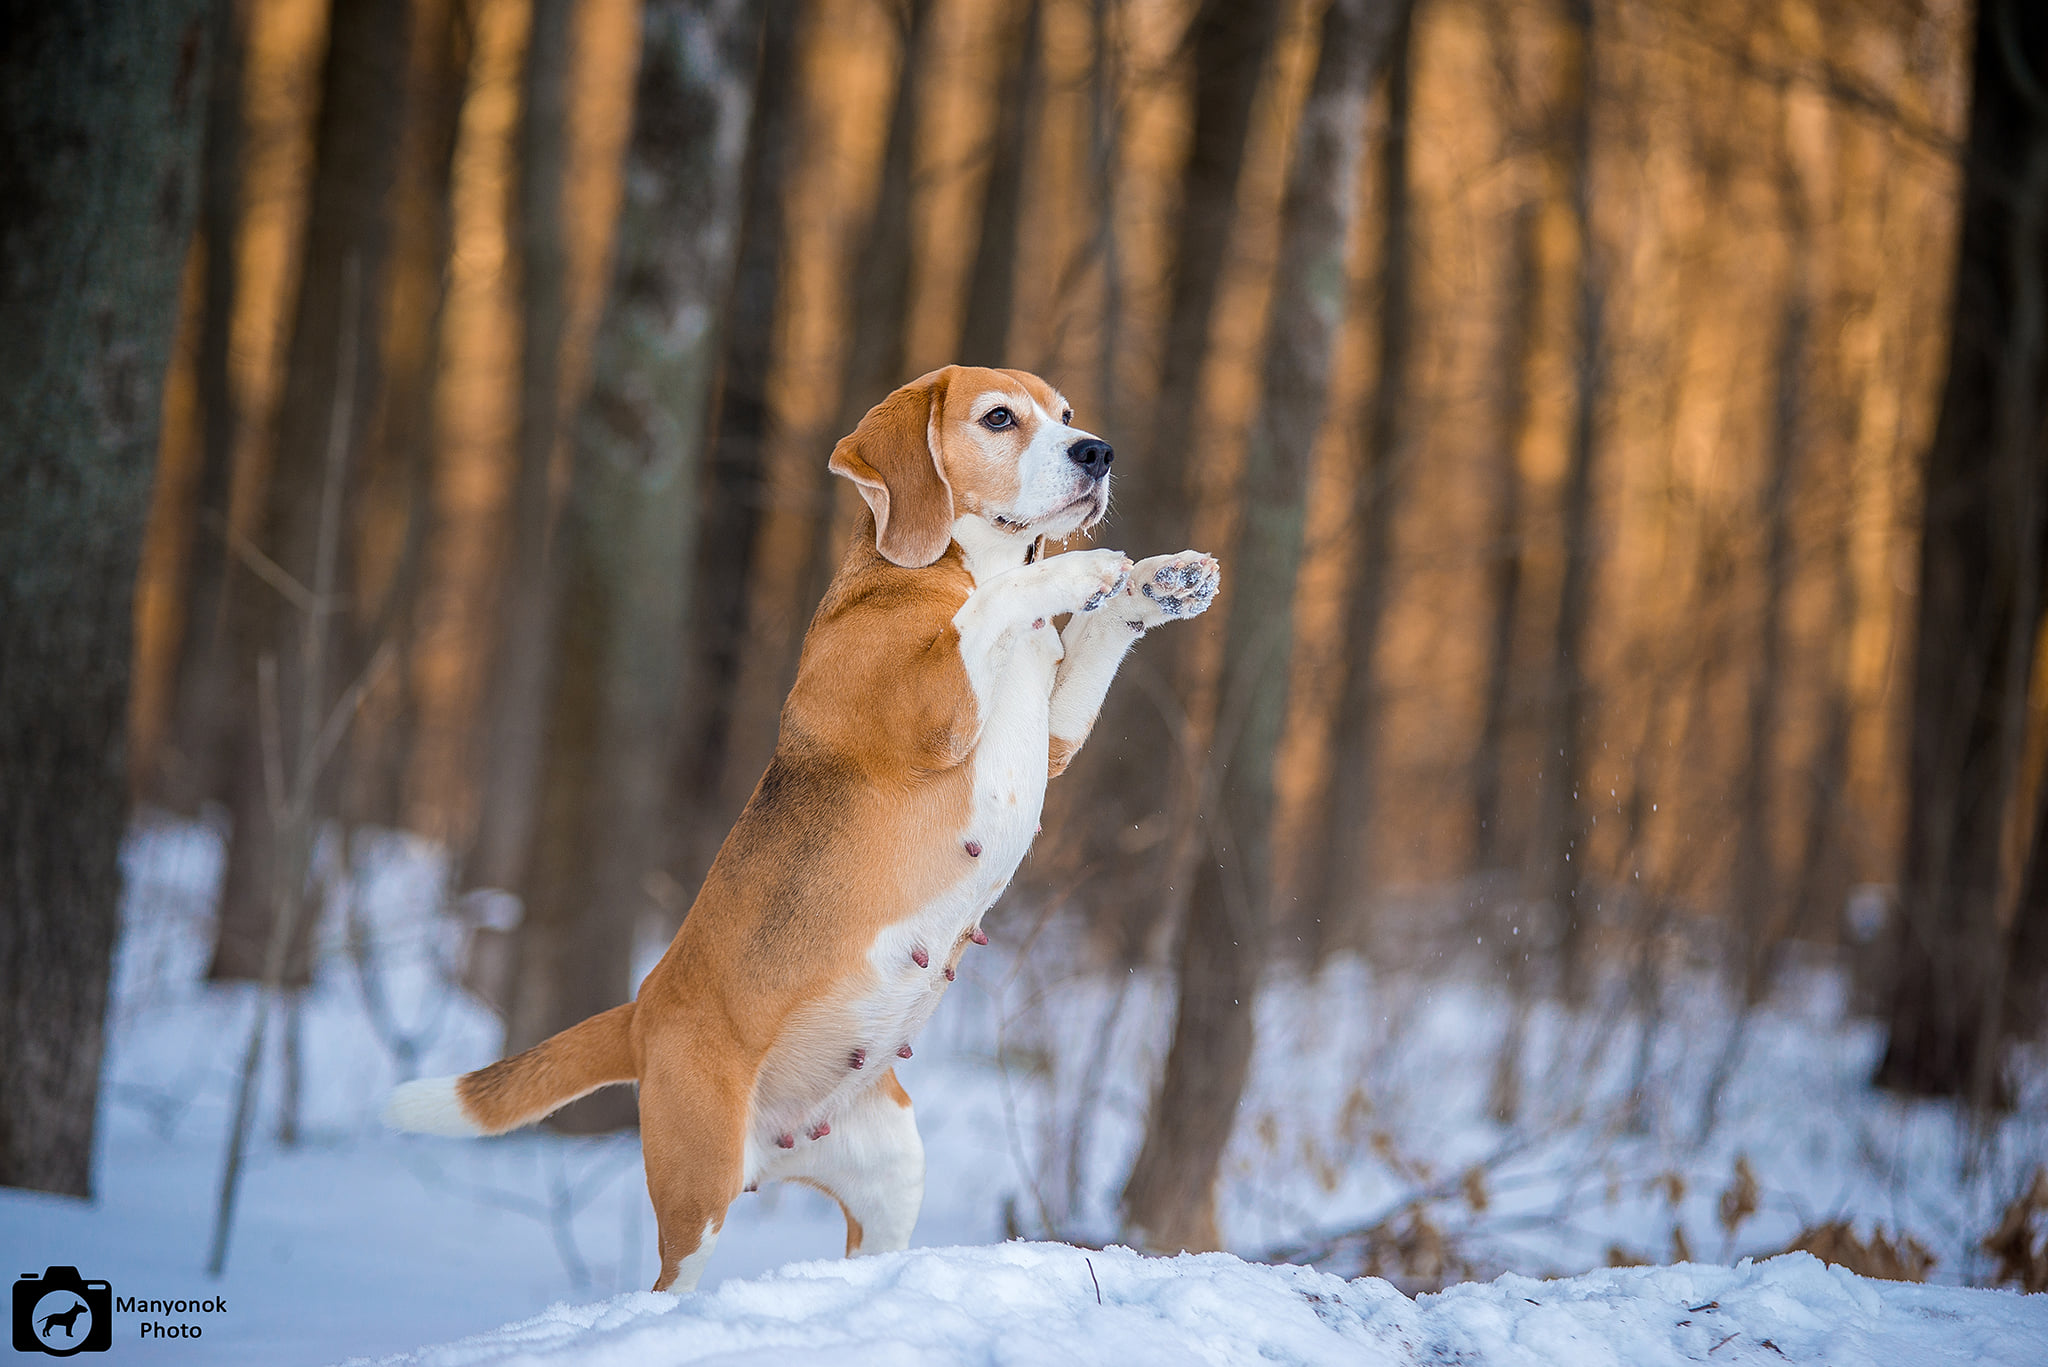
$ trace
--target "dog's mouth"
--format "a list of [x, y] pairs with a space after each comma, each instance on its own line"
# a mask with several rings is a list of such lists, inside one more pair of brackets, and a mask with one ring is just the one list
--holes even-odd
[[[1092, 526], [1106, 514], [1108, 502], [1108, 480], [1104, 479], [1090, 482], [1089, 486], [1068, 502], [1046, 514], [1032, 520], [1032, 525], [1048, 535], [1069, 535]], [[1053, 527], [1062, 527], [1060, 531], [1054, 532]]]
[[998, 527], [1015, 532], [1026, 532], [1058, 538], [1070, 535], [1093, 526], [1106, 515], [1108, 503], [1108, 482], [1107, 478], [1093, 481], [1075, 497], [1049, 511], [1027, 518], [998, 515], [991, 519]]
[[1059, 521], [1077, 510], [1082, 510], [1081, 518], [1072, 530], [1079, 531], [1092, 526], [1106, 514], [1108, 502], [1108, 480], [1104, 478], [1090, 483], [1089, 487], [1045, 521]]

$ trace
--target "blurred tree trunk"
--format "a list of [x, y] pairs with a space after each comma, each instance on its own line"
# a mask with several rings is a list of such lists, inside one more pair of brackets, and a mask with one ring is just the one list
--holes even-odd
[[376, 535], [388, 560], [375, 566], [377, 583], [361, 575], [363, 593], [377, 595], [356, 604], [356, 632], [366, 643], [391, 642], [397, 652], [387, 697], [369, 704], [348, 769], [344, 819], [350, 824], [399, 825], [415, 729], [415, 619], [432, 516], [432, 482], [438, 427], [435, 409], [451, 229], [454, 156], [470, 58], [470, 25], [461, 0], [414, 0], [408, 119], [400, 150], [388, 326], [383, 343], [388, 374], [363, 476], [365, 516], [397, 527]]
[[[595, 343], [593, 385], [571, 428], [576, 458], [559, 542], [565, 580], [554, 650], [558, 663], [546, 724], [542, 795], [520, 945], [520, 977], [508, 1026], [507, 1050], [519, 1050], [631, 996], [635, 922], [661, 909], [646, 888], [663, 863], [663, 841], [673, 821], [669, 781], [681, 698], [679, 691], [692, 565], [698, 537], [698, 493], [722, 303], [730, 286], [760, 16], [758, 0], [649, 0], [642, 11], [642, 50], [611, 300]], [[555, 1128], [585, 1132], [632, 1123], [632, 1094], [611, 1088], [558, 1113]]]
[[1301, 118], [1282, 211], [1282, 237], [1262, 379], [1262, 400], [1246, 454], [1242, 534], [1229, 563], [1216, 777], [1207, 790], [1209, 848], [1197, 871], [1182, 937], [1175, 1028], [1163, 1078], [1123, 1199], [1125, 1217], [1151, 1247], [1169, 1250], [1218, 1248], [1214, 1190], [1218, 1167], [1234, 1123], [1253, 1047], [1253, 1022], [1270, 912], [1273, 763], [1287, 709], [1293, 602], [1302, 550], [1309, 465], [1326, 408], [1331, 357], [1348, 301], [1347, 248], [1358, 199], [1354, 183], [1364, 135], [1366, 95], [1383, 40], [1385, 0], [1332, 0], [1323, 16], [1317, 69]]
[[475, 885], [522, 891], [538, 808], [544, 722], [553, 658], [553, 619], [560, 572], [552, 553], [555, 515], [552, 474], [561, 426], [561, 350], [566, 318], [566, 259], [563, 224], [568, 72], [574, 0], [532, 0], [519, 138], [515, 233], [522, 286], [522, 331], [516, 471], [495, 650], [490, 739], [468, 880]]
[[[1785, 937], [1833, 942], [1856, 874], [1849, 836], [1857, 820], [1849, 796], [1851, 747], [1856, 718], [1854, 643], [1862, 590], [1854, 561], [1854, 519], [1830, 515], [1819, 536], [1827, 570], [1829, 591], [1820, 738], [1805, 773], [1808, 800]], [[1846, 341], [1827, 320], [1867, 316], [1882, 285], [1869, 271], [1834, 267], [1831, 287], [1816, 290], [1807, 406], [1817, 417], [1816, 459], [1829, 460], [1827, 500], [1841, 507], [1854, 506], [1863, 395], [1853, 392]], [[1851, 261], [1848, 186], [1871, 187], [1881, 197], [1891, 177], [1886, 169], [1870, 175], [1853, 152], [1854, 140], [1837, 129], [1830, 134], [1829, 194], [1817, 226], [1827, 232], [1832, 249]], [[1832, 50], [1854, 39], [1838, 12], [1821, 12], [1821, 41]]]
[[[278, 903], [288, 888], [305, 879], [309, 848], [282, 848], [273, 825], [274, 784], [267, 780], [263, 719], [273, 708], [254, 686], [259, 659], [275, 657], [278, 679], [271, 722], [286, 741], [271, 763], [308, 754], [296, 737], [324, 719], [348, 683], [341, 669], [310, 670], [305, 645], [310, 614], [327, 662], [346, 661], [341, 605], [313, 596], [317, 564], [332, 526], [352, 526], [352, 487], [378, 404], [385, 267], [391, 231], [389, 204], [403, 123], [410, 16], [406, 0], [336, 0], [324, 68], [304, 266], [293, 326], [267, 503], [258, 550], [281, 573], [239, 573], [230, 606], [236, 639], [249, 647], [236, 663], [235, 695], [241, 718], [231, 800], [233, 826], [210, 978], [259, 980]], [[308, 953], [314, 916], [299, 918], [285, 971], [287, 983], [302, 985], [311, 977]], [[336, 780], [331, 769], [320, 782], [314, 820], [331, 809]], [[330, 479], [329, 452], [341, 454], [341, 472]], [[342, 568], [333, 582], [349, 582]]]
[[[1147, 436], [1122, 451], [1117, 481], [1127, 492], [1111, 512], [1118, 525], [1109, 535], [1139, 557], [1185, 546], [1191, 531], [1197, 480], [1187, 461], [1216, 295], [1235, 218], [1237, 192], [1256, 98], [1274, 47], [1282, 5], [1202, 0], [1183, 44], [1193, 55], [1192, 133], [1171, 249], [1171, 286], [1159, 384]], [[1112, 691], [1081, 763], [1089, 769], [1084, 785], [1102, 808], [1090, 826], [1107, 844], [1093, 851], [1096, 863], [1127, 870], [1122, 956], [1134, 959], [1154, 926], [1170, 915], [1184, 843], [1169, 832], [1150, 858], [1134, 861], [1123, 835], [1158, 819], [1176, 785], [1195, 782], [1180, 758], [1184, 743], [1150, 690], [1134, 687]], [[1161, 640], [1154, 669], [1171, 679], [1186, 643]]]
[[1025, 0], [1013, 6], [1012, 26], [1005, 42], [996, 122], [990, 144], [975, 258], [968, 284], [968, 294], [957, 360], [966, 365], [999, 366], [1006, 364], [1012, 312], [1026, 151], [1041, 99], [1042, 67], [1041, 0]]
[[1781, 136], [1777, 152], [1780, 203], [1787, 223], [1789, 265], [1782, 291], [1767, 465], [1754, 516], [1764, 538], [1761, 595], [1753, 634], [1758, 656], [1749, 683], [1746, 735], [1730, 891], [1734, 905], [1731, 920], [1742, 942], [1735, 966], [1746, 1003], [1759, 1003], [1768, 992], [1772, 951], [1781, 927], [1782, 878], [1775, 844], [1774, 777], [1784, 681], [1785, 601], [1793, 574], [1793, 501], [1805, 434], [1806, 381], [1813, 359], [1810, 350], [1811, 230], [1788, 147]]
[[[910, 286], [911, 216], [921, 89], [930, 64], [929, 43], [934, 0], [906, 0], [898, 71], [875, 202], [855, 253], [838, 419], [833, 435], [849, 432], [869, 408], [910, 377], [902, 374]], [[823, 546], [833, 569], [839, 560], [838, 547]], [[820, 520], [829, 530], [829, 506]]]
[[677, 855], [684, 887], [696, 886], [740, 807], [726, 808], [720, 781], [728, 766], [735, 696], [747, 626], [749, 560], [765, 495], [763, 463], [771, 420], [768, 393], [781, 288], [786, 176], [799, 132], [801, 30], [805, 7], [800, 0], [762, 0], [752, 104], [741, 187], [738, 253], [722, 313], [719, 374], [701, 495], [703, 506], [714, 511], [700, 529], [692, 588], [690, 657], [685, 661], [683, 737], [675, 771], [681, 817]]
[[1091, 118], [1089, 144], [1090, 183], [1094, 199], [1094, 240], [1089, 251], [1101, 271], [1100, 339], [1096, 349], [1097, 401], [1105, 415], [1124, 411], [1120, 376], [1126, 308], [1124, 270], [1120, 234], [1120, 168], [1123, 140], [1123, 58], [1119, 29], [1122, 0], [1092, 0], [1092, 54], [1089, 76]]
[[[1487, 567], [1488, 619], [1486, 670], [1472, 770], [1473, 836], [1471, 864], [1484, 925], [1494, 938], [1494, 955], [1509, 1001], [1489, 1084], [1488, 1109], [1497, 1123], [1513, 1124], [1520, 1111], [1529, 1007], [1531, 940], [1521, 935], [1522, 893], [1520, 871], [1527, 861], [1524, 826], [1509, 834], [1504, 772], [1510, 735], [1518, 719], [1516, 636], [1521, 617], [1527, 529], [1522, 461], [1533, 410], [1543, 291], [1541, 179], [1522, 187], [1506, 223], [1501, 285], [1504, 308], [1496, 341], [1494, 458]], [[1530, 102], [1520, 70], [1520, 51], [1513, 32], [1514, 6], [1510, 0], [1489, 13], [1489, 49], [1503, 109], [1501, 160], [1511, 166], [1531, 132]]]
[[2006, 980], [2004, 1027], [2011, 1035], [2036, 1038], [2048, 1022], [2048, 785], [2038, 785], [2034, 798], [2034, 822], [2025, 864], [2026, 872], [2011, 934], [2010, 965]]
[[[912, 377], [904, 373], [906, 328], [910, 300], [912, 215], [921, 93], [932, 62], [930, 51], [935, 0], [907, 0], [898, 72], [875, 203], [855, 257], [837, 423], [829, 437], [850, 432], [871, 406]], [[834, 492], [846, 487], [819, 463], [820, 491], [808, 573], [792, 621], [808, 620], [805, 610], [818, 601], [842, 557], [843, 547], [835, 541]], [[794, 638], [785, 643], [783, 671], [774, 697], [777, 709], [795, 673]], [[755, 774], [739, 774], [750, 793]]]
[[2048, 511], [2048, 109], [2038, 81], [2048, 69], [2048, 10], [2024, 0], [1984, 0], [1977, 17], [1949, 367], [1934, 435], [1927, 453], [1904, 863], [1887, 1047], [1876, 1074], [1877, 1085], [1911, 1093], [1964, 1096], [1980, 1105], [2001, 1099], [1996, 1070], [2002, 948], [1998, 925], [2001, 853], [2023, 745], [2028, 686], [2043, 600], [2043, 523]]
[[1521, 449], [1530, 410], [1531, 369], [1536, 353], [1541, 274], [1537, 203], [1524, 200], [1509, 219], [1504, 290], [1507, 306], [1499, 339], [1495, 473], [1487, 578], [1490, 603], [1486, 673], [1472, 787], [1474, 823], [1473, 870], [1482, 874], [1515, 864], [1516, 857], [1503, 827], [1502, 763], [1509, 730], [1515, 677], [1514, 644], [1523, 569], [1523, 534]]
[[1549, 904], [1556, 928], [1560, 988], [1568, 1001], [1582, 1000], [1588, 966], [1587, 927], [1593, 908], [1583, 899], [1586, 817], [1580, 796], [1587, 743], [1588, 685], [1584, 655], [1593, 583], [1592, 505], [1605, 368], [1604, 279], [1593, 223], [1593, 117], [1598, 94], [1594, 0], [1565, 0], [1564, 115], [1569, 121], [1562, 148], [1578, 256], [1574, 394], [1564, 482], [1560, 493], [1562, 572], [1545, 695], [1547, 718], [1534, 846], [1536, 888]]
[[[1855, 818], [1848, 791], [1852, 737], [1856, 716], [1852, 651], [1860, 590], [1853, 557], [1853, 525], [1849, 519], [1834, 518], [1823, 540], [1829, 587], [1824, 693], [1818, 744], [1804, 771], [1808, 802], [1784, 938], [1833, 940], [1855, 874], [1846, 836]], [[1856, 437], [1850, 406], [1843, 391], [1839, 344], [1815, 337], [1813, 345], [1824, 354], [1816, 360], [1815, 383], [1821, 388], [1820, 405], [1834, 417], [1841, 451], [1852, 454]], [[1835, 305], [1837, 316], [1852, 316], [1853, 302], [1839, 296]], [[1846, 503], [1853, 495], [1844, 487], [1837, 497]]]
[[[1503, 771], [1516, 704], [1516, 635], [1521, 612], [1526, 534], [1522, 461], [1533, 403], [1534, 373], [1539, 348], [1543, 286], [1540, 191], [1525, 190], [1508, 218], [1502, 277], [1504, 311], [1497, 340], [1495, 457], [1487, 572], [1489, 603], [1486, 673], [1472, 779], [1473, 819], [1472, 873], [1480, 877], [1495, 954], [1510, 1004], [1489, 1082], [1488, 1109], [1498, 1124], [1513, 1124], [1520, 1112], [1529, 1005], [1531, 939], [1521, 936], [1521, 868], [1528, 858], [1524, 841], [1508, 836]], [[1528, 99], [1519, 74], [1511, 5], [1503, 4], [1491, 14], [1490, 51], [1505, 110], [1502, 160], [1510, 158], [1529, 135]], [[1647, 948], [1637, 963], [1644, 969], [1653, 961]], [[1655, 980], [1639, 971], [1638, 987]]]
[[1146, 496], [1132, 504], [1133, 521], [1125, 541], [1151, 550], [1182, 546], [1191, 522], [1194, 485], [1184, 466], [1200, 404], [1199, 385], [1218, 288], [1235, 219], [1237, 190], [1256, 97], [1274, 45], [1284, 5], [1223, 0], [1202, 0], [1186, 41], [1194, 53], [1194, 105], [1191, 144], [1183, 173], [1172, 260], [1172, 286], [1159, 387], [1148, 438], [1126, 457], [1122, 478], [1140, 477]]
[[213, 0], [142, 6], [103, 2], [54, 7], [10, 0], [0, 11], [0, 202], [8, 207], [0, 231], [0, 365], [0, 488], [0, 697], [0, 1087], [0, 1184], [88, 1197], [104, 1018], [121, 883], [117, 862], [127, 800], [123, 753], [134, 587], [158, 439], [161, 382], [170, 353], [180, 279], [199, 191], [197, 158], [206, 104]]
[[1414, 260], [1409, 162], [1412, 112], [1412, 4], [1401, 7], [1389, 54], [1386, 84], [1386, 125], [1380, 149], [1380, 210], [1378, 366], [1354, 496], [1357, 568], [1350, 588], [1344, 635], [1344, 681], [1331, 751], [1336, 755], [1320, 838], [1313, 847], [1304, 881], [1305, 947], [1312, 958], [1325, 952], [1376, 882], [1370, 863], [1371, 808], [1378, 769], [1379, 711], [1376, 664], [1393, 557], [1394, 528], [1405, 474], [1414, 314], [1412, 284]]
[[[835, 515], [835, 497], [852, 497], [851, 490], [817, 459], [807, 471], [799, 505], [762, 522], [750, 551], [748, 620], [729, 709], [728, 740], [718, 782], [720, 822], [737, 815], [766, 768], [776, 742], [782, 703], [793, 683], [805, 626], [843, 557], [843, 529]], [[933, 0], [909, 0], [902, 13], [898, 69], [874, 204], [852, 253], [838, 414], [828, 438], [850, 431], [871, 406], [910, 377], [902, 374], [910, 282], [911, 218], [920, 86], [928, 65]], [[780, 557], [793, 541], [795, 554], [785, 561]]]
[[241, 0], [214, 3], [213, 67], [206, 112], [198, 220], [203, 256], [203, 289], [196, 367], [200, 446], [183, 590], [184, 622], [174, 669], [172, 730], [148, 782], [153, 798], [186, 814], [223, 794], [222, 771], [237, 718], [230, 712], [233, 661], [227, 620], [228, 518], [238, 416], [231, 378], [229, 352], [236, 296], [241, 205], [247, 5]]

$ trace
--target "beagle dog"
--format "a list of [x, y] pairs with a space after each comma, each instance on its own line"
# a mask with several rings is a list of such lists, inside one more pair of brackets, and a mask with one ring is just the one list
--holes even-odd
[[829, 469], [855, 483], [870, 510], [811, 621], [771, 762], [717, 856], [679, 932], [632, 1001], [596, 1015], [515, 1056], [462, 1076], [407, 1082], [391, 1095], [385, 1119], [397, 1129], [454, 1136], [496, 1135], [530, 1123], [600, 1086], [637, 1080], [646, 1181], [659, 1222], [659, 1291], [696, 1286], [733, 1198], [767, 1181], [800, 1180], [832, 1194], [845, 1212], [848, 1255], [906, 1248], [923, 1198], [924, 1156], [909, 1097], [893, 1073], [945, 993], [968, 946], [988, 943], [980, 924], [1032, 844], [1048, 779], [1062, 772], [1089, 734], [1119, 662], [1147, 628], [1205, 611], [1219, 588], [1217, 561], [1193, 551], [1133, 563], [1114, 549], [1045, 554], [1045, 546], [1098, 523], [1109, 506], [1111, 445], [1073, 425], [1070, 405], [1043, 379], [1017, 371], [947, 366], [900, 388], [874, 407], [830, 455]]

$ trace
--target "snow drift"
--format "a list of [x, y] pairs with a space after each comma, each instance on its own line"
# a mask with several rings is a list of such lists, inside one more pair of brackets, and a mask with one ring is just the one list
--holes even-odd
[[1612, 1269], [1549, 1282], [1513, 1275], [1410, 1299], [1376, 1278], [1348, 1281], [1306, 1267], [1252, 1265], [1224, 1253], [1148, 1259], [1120, 1247], [1091, 1252], [1061, 1244], [1013, 1243], [994, 1247], [927, 1249], [847, 1261], [806, 1263], [690, 1297], [637, 1293], [591, 1304], [562, 1306], [491, 1333], [385, 1360], [386, 1367], [482, 1367], [486, 1364], [546, 1364], [550, 1367], [666, 1367], [670, 1364], [889, 1363], [1340, 1364], [1353, 1367], [1456, 1363], [1479, 1367], [1655, 1367], [1684, 1363], [1824, 1363], [1836, 1367], [1931, 1367], [1953, 1363], [2035, 1367], [2048, 1358], [2048, 1296], [1871, 1281], [1798, 1253], [1740, 1265]]

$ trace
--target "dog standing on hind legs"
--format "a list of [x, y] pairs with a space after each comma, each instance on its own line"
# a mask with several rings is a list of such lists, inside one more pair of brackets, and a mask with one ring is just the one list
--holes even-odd
[[1114, 549], [1045, 554], [1046, 544], [1092, 527], [1108, 510], [1111, 446], [1074, 426], [1067, 402], [1042, 378], [1015, 371], [947, 366], [892, 392], [834, 447], [829, 469], [855, 483], [870, 510], [811, 622], [771, 763], [717, 856], [676, 938], [632, 1001], [596, 1015], [516, 1056], [459, 1077], [406, 1082], [393, 1093], [385, 1117], [399, 1129], [454, 1136], [495, 1135], [533, 1122], [599, 1086], [637, 1080], [646, 1179], [659, 1224], [659, 1291], [695, 1288], [733, 1198], [765, 1181], [800, 1180], [832, 1194], [846, 1214], [848, 1255], [906, 1248], [923, 1198], [924, 1156], [910, 1100], [895, 1075], [971, 944], [987, 944], [980, 920], [1009, 884], [1037, 829], [1045, 788], [1086, 740], [1122, 657], [1148, 628], [1205, 611], [1220, 583], [1216, 561], [1192, 550], [1133, 563]]

